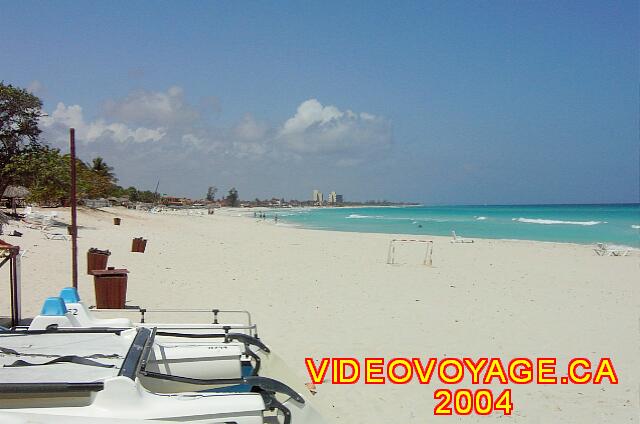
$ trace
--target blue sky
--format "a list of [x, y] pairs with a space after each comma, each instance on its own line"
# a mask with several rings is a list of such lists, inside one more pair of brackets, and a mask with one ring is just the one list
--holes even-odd
[[49, 117], [43, 122], [44, 136], [51, 144], [64, 147], [67, 127], [78, 126], [80, 155], [87, 159], [100, 154], [114, 167], [123, 185], [153, 189], [159, 178], [162, 192], [200, 197], [212, 183], [224, 191], [237, 186], [242, 198], [277, 196], [307, 198], [313, 189], [343, 193], [347, 199], [389, 199], [454, 204], [503, 203], [638, 202], [638, 2], [487, 1], [397, 2], [368, 1], [266, 2], [114, 1], [106, 2], [3, 2], [0, 59], [0, 79], [29, 89], [42, 98]]

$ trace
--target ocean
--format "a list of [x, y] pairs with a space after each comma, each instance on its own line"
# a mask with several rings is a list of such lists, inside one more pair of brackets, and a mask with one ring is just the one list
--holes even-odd
[[640, 204], [602, 204], [598, 205], [524, 205], [502, 206], [448, 206], [320, 208], [282, 209], [269, 212], [268, 217], [278, 216], [279, 221], [308, 228], [340, 231], [449, 236], [453, 230], [460, 236], [467, 238], [515, 239], [588, 244], [602, 242], [640, 248]]

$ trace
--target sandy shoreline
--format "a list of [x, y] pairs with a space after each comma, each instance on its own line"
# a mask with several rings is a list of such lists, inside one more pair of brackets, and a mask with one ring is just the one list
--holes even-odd
[[[487, 422], [497, 420], [522, 423], [555, 422], [571, 423], [638, 422], [640, 362], [639, 321], [640, 299], [638, 295], [639, 257], [598, 257], [589, 245], [515, 240], [478, 239], [472, 244], [451, 244], [448, 237], [420, 237], [434, 240], [433, 268], [420, 266], [421, 250], [398, 251], [400, 265], [386, 265], [387, 247], [392, 234], [354, 233], [304, 229], [234, 216], [235, 210], [208, 216], [155, 215], [118, 208], [80, 212], [80, 293], [87, 302], [94, 304], [92, 281], [85, 273], [87, 248], [111, 249], [110, 265], [130, 269], [128, 304], [150, 307], [189, 307], [251, 310], [264, 340], [304, 378], [304, 358], [329, 356], [372, 357], [478, 357], [555, 356], [561, 362], [577, 356], [612, 358], [621, 383], [617, 385], [536, 385], [512, 386], [514, 409], [512, 416], [433, 417], [433, 391], [442, 385], [320, 385], [317, 398], [329, 408], [337, 423], [419, 423], [441, 421]], [[43, 299], [70, 283], [69, 241], [46, 240], [39, 231], [20, 227], [23, 238], [2, 237], [28, 250], [22, 264], [24, 316], [36, 314]], [[131, 237], [143, 236], [150, 241], [146, 254], [130, 253]], [[121, 227], [111, 225], [114, 215], [124, 218]], [[0, 306], [6, 312], [6, 296], [1, 297]], [[67, 219], [68, 211], [61, 211], [61, 218]], [[465, 383], [449, 389], [469, 387]]]

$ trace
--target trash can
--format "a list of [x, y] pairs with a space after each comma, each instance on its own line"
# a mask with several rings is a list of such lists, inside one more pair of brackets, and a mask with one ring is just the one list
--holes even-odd
[[113, 218], [113, 224], [119, 226], [121, 222], [121, 218]]
[[102, 309], [124, 309], [126, 300], [127, 285], [128, 273], [128, 269], [107, 269], [105, 270], [98, 270], [93, 272], [96, 304], [97, 308]]
[[140, 237], [138, 238], [134, 238], [132, 241], [132, 246], [131, 250], [132, 252], [143, 253], [145, 252], [147, 240]]
[[92, 275], [94, 271], [99, 270], [104, 270], [107, 268], [108, 258], [110, 255], [110, 250], [101, 250], [94, 248], [90, 248], [87, 253], [87, 274]]

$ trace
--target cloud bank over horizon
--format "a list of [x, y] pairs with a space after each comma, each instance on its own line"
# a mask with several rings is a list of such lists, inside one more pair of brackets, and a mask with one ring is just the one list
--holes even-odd
[[[122, 98], [107, 99], [96, 117], [88, 119], [81, 105], [60, 102], [41, 119], [42, 138], [54, 147], [68, 150], [68, 128], [75, 127], [80, 155], [85, 160], [100, 155], [114, 168], [122, 184], [149, 187], [158, 179], [165, 179], [164, 191], [180, 195], [200, 197], [207, 186], [213, 184], [224, 188], [234, 186], [244, 189], [243, 197], [268, 196], [307, 197], [307, 192], [348, 168], [351, 172], [368, 161], [382, 158], [391, 150], [393, 137], [390, 120], [365, 111], [358, 112], [323, 103], [313, 97], [301, 102], [292, 115], [276, 124], [271, 124], [247, 113], [228, 126], [211, 125], [210, 112], [203, 102], [198, 105], [188, 102], [181, 87], [173, 86], [164, 91], [133, 90]], [[196, 180], [202, 183], [197, 186], [192, 185]]]

